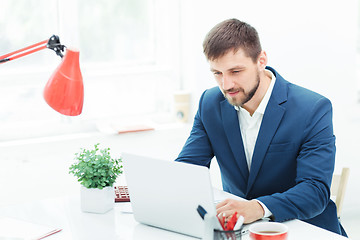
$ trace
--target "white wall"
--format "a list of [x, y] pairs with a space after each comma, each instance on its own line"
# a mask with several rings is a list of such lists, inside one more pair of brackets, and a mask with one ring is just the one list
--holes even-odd
[[356, 0], [342, 1], [333, 1], [321, 0], [315, 1], [307, 0], [295, 2], [294, 1], [278, 0], [269, 1], [265, 0], [257, 1], [232, 0], [216, 1], [208, 1], [202, 0], [198, 1], [182, 0], [182, 27], [183, 77], [188, 84], [184, 85], [190, 89], [195, 87], [197, 95], [205, 88], [216, 84], [209, 73], [206, 61], [202, 54], [202, 41], [206, 34], [214, 25], [223, 20], [234, 17], [247, 22], [255, 27], [259, 33], [263, 48], [267, 52], [269, 59], [269, 65], [275, 67], [283, 77], [293, 82], [312, 89], [327, 96], [336, 104], [354, 102], [356, 94], [355, 88], [356, 84], [356, 57], [357, 17], [358, 9]]
[[251, 24], [258, 30], [263, 48], [267, 52], [269, 59], [269, 65], [275, 68], [285, 79], [323, 94], [332, 101], [334, 110], [334, 129], [337, 140], [337, 147], [336, 172], [340, 172], [343, 165], [351, 168], [350, 178], [343, 209], [343, 222], [360, 215], [359, 192], [357, 185], [360, 180], [360, 155], [357, 149], [360, 145], [358, 138], [360, 134], [360, 107], [356, 100], [358, 89], [356, 65], [356, 43], [358, 31], [357, 21], [358, 13], [358, 2], [354, 0], [343, 1], [337, 0], [307, 0], [299, 1], [271, 0], [249, 1], [241, 0], [207, 1], [203, 0], [199, 1], [183, 0], [181, 20], [182, 26], [182, 51], [183, 57], [182, 70], [185, 88], [191, 90], [193, 95], [192, 100], [193, 114], [195, 113], [200, 95], [205, 89], [216, 85], [202, 52], [202, 42], [207, 32], [217, 23], [228, 18], [237, 18]]

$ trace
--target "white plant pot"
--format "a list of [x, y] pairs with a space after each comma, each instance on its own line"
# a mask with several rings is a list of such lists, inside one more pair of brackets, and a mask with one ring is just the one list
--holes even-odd
[[81, 210], [85, 212], [98, 213], [104, 213], [114, 208], [115, 196], [114, 188], [112, 187], [106, 187], [102, 189], [92, 188], [87, 188], [83, 186], [82, 185], [80, 190], [81, 204]]

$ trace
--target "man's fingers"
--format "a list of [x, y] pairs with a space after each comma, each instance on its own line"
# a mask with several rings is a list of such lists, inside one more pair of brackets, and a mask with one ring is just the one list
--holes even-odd
[[222, 202], [218, 204], [217, 205], [216, 207], [217, 213], [219, 217], [223, 217], [223, 214], [225, 214], [225, 219], [227, 220], [236, 212], [244, 217], [244, 223], [250, 223], [255, 221], [263, 217], [264, 211], [260, 204], [255, 200], [247, 201], [239, 201], [232, 199], [227, 199]]
[[220, 208], [226, 205], [230, 199], [226, 199], [220, 202], [216, 205], [216, 209]]
[[217, 211], [218, 217], [222, 217], [224, 216], [226, 220], [227, 219], [229, 218], [235, 213], [236, 209], [234, 203], [235, 205], [236, 201], [232, 199], [227, 199], [223, 201], [216, 205], [216, 209]]

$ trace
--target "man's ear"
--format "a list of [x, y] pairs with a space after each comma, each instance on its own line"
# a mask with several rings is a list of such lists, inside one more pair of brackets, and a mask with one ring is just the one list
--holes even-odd
[[268, 60], [266, 52], [262, 50], [260, 54], [259, 55], [257, 63], [259, 70], [261, 71], [265, 70], [265, 68], [267, 65]]

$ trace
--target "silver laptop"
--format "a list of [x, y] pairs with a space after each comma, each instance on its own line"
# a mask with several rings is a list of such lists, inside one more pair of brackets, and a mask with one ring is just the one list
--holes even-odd
[[200, 238], [204, 235], [204, 223], [196, 210], [199, 204], [211, 215], [215, 215], [215, 209], [212, 185], [208, 168], [200, 166], [172, 161], [160, 160], [147, 157], [124, 153], [123, 158], [124, 172], [129, 191], [131, 204], [135, 220], [141, 223], [184, 234]]

